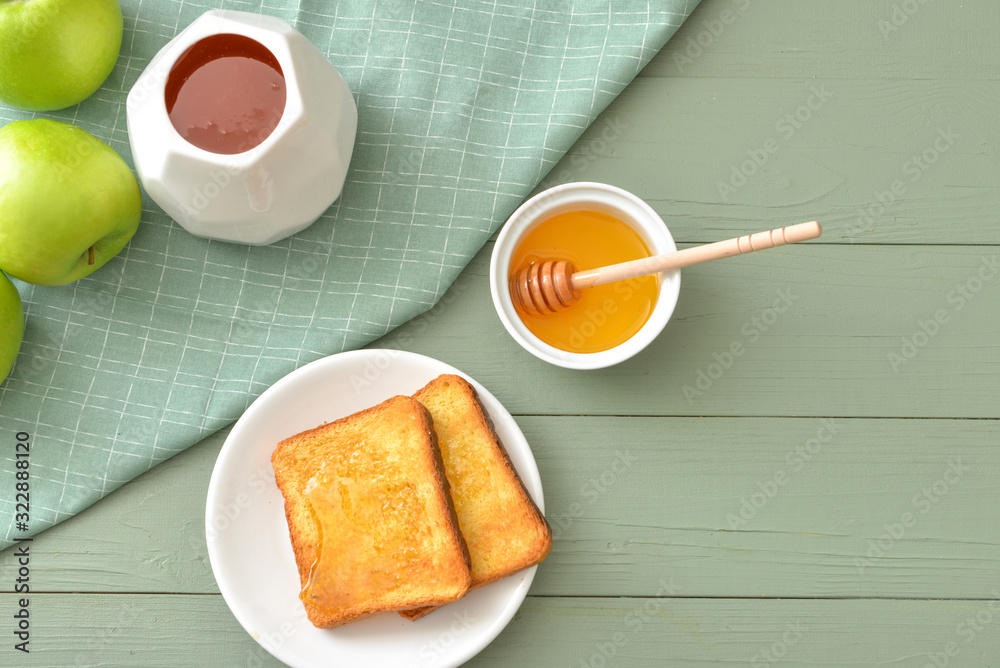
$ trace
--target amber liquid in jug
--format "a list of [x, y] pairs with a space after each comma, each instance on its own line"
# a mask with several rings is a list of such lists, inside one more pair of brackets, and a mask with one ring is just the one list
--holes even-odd
[[185, 51], [171, 69], [165, 91], [165, 101], [168, 115], [175, 129], [191, 144], [207, 151], [220, 154], [235, 154], [245, 152], [261, 144], [276, 128], [284, 110], [286, 99], [286, 83], [278, 60], [266, 47], [251, 38], [234, 34], [219, 34], [202, 39]]

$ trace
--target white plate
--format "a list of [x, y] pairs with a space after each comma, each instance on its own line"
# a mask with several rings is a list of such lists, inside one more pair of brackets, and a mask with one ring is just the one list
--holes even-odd
[[474, 380], [438, 360], [403, 351], [373, 349], [343, 353], [320, 359], [289, 374], [263, 393], [235, 424], [219, 455], [209, 485], [206, 514], [207, 545], [212, 568], [222, 594], [237, 620], [263, 648], [288, 665], [297, 668], [361, 665], [383, 667], [445, 668], [461, 665], [487, 646], [505, 628], [525, 597], [536, 569], [532, 568], [485, 587], [412, 623], [392, 612], [328, 630], [316, 629], [308, 620], [298, 597], [300, 585], [288, 534], [282, 498], [274, 480], [270, 457], [278, 441], [306, 429], [352, 414], [398, 394], [410, 395], [441, 373], [461, 374], [474, 385], [516, 470], [539, 508], [544, 512], [541, 482], [531, 450], [517, 424], [496, 398]]

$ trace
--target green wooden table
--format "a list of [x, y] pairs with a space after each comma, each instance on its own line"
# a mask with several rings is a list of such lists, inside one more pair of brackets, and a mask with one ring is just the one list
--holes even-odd
[[[663, 52], [597, 121], [542, 185], [587, 179], [623, 186], [651, 202], [683, 247], [816, 218], [826, 227], [822, 241], [686, 269], [676, 316], [652, 347], [624, 365], [598, 372], [571, 372], [544, 365], [519, 348], [501, 327], [488, 297], [488, 246], [482, 250], [437, 307], [375, 344], [421, 352], [456, 366], [483, 383], [511, 410], [531, 443], [542, 477], [555, 544], [518, 615], [469, 666], [633, 665], [988, 666], [1000, 664], [1000, 401], [1000, 114], [1000, 2], [913, 0], [705, 0]], [[3, 578], [0, 666], [270, 666], [279, 665], [239, 626], [220, 596], [207, 559], [203, 519], [207, 485], [225, 430], [168, 461], [31, 543], [31, 654], [14, 652], [15, 550], [0, 554]]]

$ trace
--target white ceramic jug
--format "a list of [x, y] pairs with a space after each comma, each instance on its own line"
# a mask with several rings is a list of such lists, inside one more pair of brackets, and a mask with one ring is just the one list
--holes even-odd
[[[244, 12], [215, 10], [206, 12], [172, 40], [151, 61], [129, 93], [127, 103], [128, 130], [135, 167], [145, 191], [172, 218], [191, 233], [203, 237], [250, 244], [269, 244], [302, 230], [319, 218], [341, 193], [353, 149], [357, 125], [357, 109], [349, 87], [337, 71], [303, 35], [281, 19]], [[240, 35], [256, 41], [274, 56], [285, 82], [285, 106], [275, 128], [261, 143], [241, 153], [223, 154], [200, 148], [183, 137], [173, 124], [167, 110], [166, 91], [175, 64], [193, 46], [215, 35]]]

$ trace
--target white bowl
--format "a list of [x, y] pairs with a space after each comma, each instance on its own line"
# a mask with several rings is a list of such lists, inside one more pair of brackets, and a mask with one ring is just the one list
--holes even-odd
[[[357, 110], [352, 94], [342, 77], [305, 36], [280, 19], [246, 12], [211, 10], [202, 15], [164, 47], [151, 61], [127, 96], [128, 131], [136, 170], [147, 193], [167, 214], [194, 235], [249, 244], [268, 244], [304, 229], [322, 215], [341, 193], [353, 150], [357, 124]], [[217, 34], [234, 34], [252, 38], [267, 48], [278, 60], [286, 85], [286, 106], [276, 128], [262, 143], [245, 152], [226, 155], [203, 150], [185, 140], [173, 126], [166, 110], [165, 89], [172, 67], [188, 48], [202, 39]]]
[[654, 255], [675, 251], [676, 245], [666, 225], [651, 207], [633, 194], [611, 185], [589, 182], [580, 182], [555, 186], [529, 199], [512, 214], [499, 234], [491, 259], [490, 282], [493, 301], [500, 319], [511, 336], [528, 352], [549, 363], [570, 369], [595, 369], [607, 367], [627, 360], [642, 350], [658, 336], [669, 320], [676, 305], [680, 288], [680, 270], [673, 270], [661, 276], [657, 300], [650, 316], [642, 328], [628, 340], [608, 350], [592, 353], [577, 353], [565, 351], [543, 342], [526, 327], [516, 312], [509, 290], [510, 263], [513, 253], [525, 235], [541, 222], [561, 213], [579, 210], [593, 210], [608, 214], [630, 225], [643, 239]]

